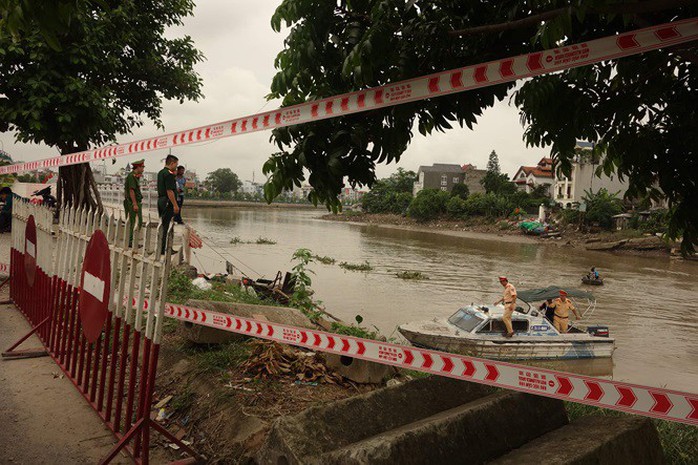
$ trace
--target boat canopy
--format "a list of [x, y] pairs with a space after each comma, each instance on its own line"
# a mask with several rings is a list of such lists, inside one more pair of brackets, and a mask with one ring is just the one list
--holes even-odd
[[533, 302], [542, 301], [559, 297], [559, 290], [566, 290], [568, 297], [585, 299], [593, 301], [596, 298], [589, 292], [571, 288], [554, 286], [548, 286], [550, 287], [518, 291], [517, 294], [517, 298], [525, 302]]

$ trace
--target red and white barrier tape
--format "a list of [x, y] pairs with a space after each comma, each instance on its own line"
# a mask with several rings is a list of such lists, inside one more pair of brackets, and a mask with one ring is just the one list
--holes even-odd
[[[317, 351], [328, 352], [383, 364], [524, 392], [650, 417], [698, 426], [698, 394], [612, 381], [563, 372], [406, 346], [272, 323], [201, 309], [168, 303], [165, 306], [165, 315], [183, 321], [231, 332], [307, 348]], [[144, 299], [144, 310], [150, 307], [148, 299]], [[0, 264], [0, 269], [10, 267], [6, 264]], [[133, 297], [132, 305], [136, 305], [137, 299]]]
[[226, 331], [308, 348], [313, 350], [333, 353], [378, 363], [535, 394], [605, 408], [692, 425], [698, 425], [698, 394], [630, 384], [515, 364], [471, 357], [300, 328], [167, 303], [164, 314], [176, 319]]
[[0, 174], [13, 173], [64, 166], [125, 156], [157, 150], [219, 139], [227, 137], [336, 117], [465, 91], [637, 54], [698, 39], [698, 18], [691, 18], [581, 43], [451, 70], [359, 91], [243, 117], [160, 136], [37, 161], [4, 166], [0, 167]]
[[0, 264], [0, 273], [5, 274], [9, 274], [10, 272], [10, 268], [9, 264], [1, 263]]

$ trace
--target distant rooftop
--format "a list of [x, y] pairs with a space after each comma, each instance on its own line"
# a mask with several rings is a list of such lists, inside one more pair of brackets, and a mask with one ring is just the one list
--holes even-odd
[[423, 172], [444, 172], [461, 173], [463, 168], [458, 164], [446, 164], [436, 163], [431, 166], [420, 166], [418, 171]]
[[576, 146], [582, 148], [593, 148], [595, 144], [593, 142], [581, 141], [577, 140], [576, 142]]

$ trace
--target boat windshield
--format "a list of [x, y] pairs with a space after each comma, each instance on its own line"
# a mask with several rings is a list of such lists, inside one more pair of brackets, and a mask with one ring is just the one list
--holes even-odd
[[479, 317], [475, 315], [462, 309], [459, 310], [448, 319], [449, 323], [450, 323], [467, 332], [471, 332], [475, 328], [484, 320]]

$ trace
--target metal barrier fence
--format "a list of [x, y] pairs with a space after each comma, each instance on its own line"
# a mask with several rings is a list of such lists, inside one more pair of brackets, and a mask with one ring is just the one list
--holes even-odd
[[[123, 209], [124, 195], [124, 189], [117, 189], [110, 187], [109, 188], [100, 186], [98, 189], [103, 204], [111, 206], [119, 209]], [[142, 205], [146, 212], [149, 210], [157, 210], [157, 198], [158, 200], [157, 192], [149, 189], [143, 189], [142, 192], [143, 197], [142, 200]]]
[[[32, 331], [3, 353], [3, 357], [16, 358], [40, 355], [37, 351], [24, 352], [13, 350], [35, 332], [44, 346], [44, 352], [51, 356], [120, 442], [101, 463], [109, 463], [122, 448], [128, 451], [135, 463], [148, 465], [150, 429], [154, 428], [194, 457], [193, 451], [149, 418], [158, 360], [170, 263], [170, 246], [173, 230], [168, 231], [167, 254], [161, 254], [160, 239], [163, 226], [135, 228], [133, 246], [129, 247], [129, 224], [115, 217], [77, 209], [64, 210], [59, 224], [53, 225], [53, 213], [46, 208], [16, 201], [13, 216], [11, 263], [11, 298], [32, 326]], [[135, 297], [135, 305], [125, 305]]]

